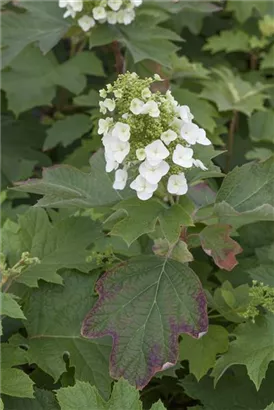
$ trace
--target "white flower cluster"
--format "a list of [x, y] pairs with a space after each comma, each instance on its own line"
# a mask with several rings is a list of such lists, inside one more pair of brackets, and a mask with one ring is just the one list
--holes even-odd
[[103, 23], [107, 22], [110, 24], [123, 24], [128, 25], [135, 19], [135, 13], [134, 9], [142, 4], [143, 0], [71, 0], [59, 0], [59, 8], [67, 8], [64, 14], [64, 18], [70, 17], [75, 18], [78, 14], [78, 23], [82, 30], [86, 32], [88, 31], [98, 23]]
[[107, 173], [115, 170], [115, 180], [113, 187], [117, 190], [123, 190], [127, 183], [129, 168], [134, 172], [138, 169], [138, 176], [131, 182], [130, 187], [136, 191], [138, 198], [145, 200], [149, 199], [158, 188], [159, 184], [163, 183], [169, 193], [173, 195], [182, 195], [186, 193], [188, 188], [184, 170], [194, 167], [198, 167], [203, 170], [207, 169], [203, 163], [198, 159], [193, 158], [194, 152], [192, 148], [195, 144], [207, 145], [211, 144], [204, 130], [192, 122], [194, 118], [187, 105], [180, 106], [168, 90], [164, 96], [160, 92], [152, 93], [149, 86], [152, 82], [161, 80], [156, 74], [154, 78], [143, 79], [139, 78], [136, 73], [128, 73], [119, 76], [114, 85], [108, 84], [106, 89], [100, 90], [100, 95], [104, 100], [99, 103], [101, 113], [111, 115], [99, 120], [99, 134], [103, 135], [102, 140], [105, 149], [106, 169]]

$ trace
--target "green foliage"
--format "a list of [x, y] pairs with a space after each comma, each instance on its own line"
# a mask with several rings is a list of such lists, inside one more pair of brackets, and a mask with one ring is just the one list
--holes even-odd
[[[109, 0], [86, 0], [84, 10], [66, 18], [58, 0], [21, 2], [5, 0], [1, 4], [2, 25], [1, 96], [2, 151], [1, 184], [1, 363], [1, 410], [174, 410], [273, 410], [274, 344], [274, 255], [274, 13], [272, 0], [187, 1], [145, 0], [134, 9], [135, 17], [130, 24], [112, 24], [102, 20], [84, 32], [77, 21], [86, 14], [95, 17], [93, 7], [115, 4]], [[164, 175], [151, 199], [142, 201], [129, 186], [137, 175], [136, 149], [156, 139], [162, 122], [173, 131], [178, 126], [170, 121], [173, 106], [169, 101], [159, 119], [148, 114], [136, 116], [134, 128], [130, 125], [130, 158], [125, 169], [128, 173], [127, 187], [123, 190], [113, 189], [114, 171], [106, 173], [106, 146], [102, 136], [102, 89], [109, 91], [115, 80], [115, 109], [105, 115], [128, 125], [131, 115], [122, 117], [122, 100], [130, 111], [131, 95], [142, 97], [137, 82], [156, 75], [149, 87], [158, 103], [168, 89], [181, 106], [186, 104], [194, 116], [193, 122], [204, 129], [212, 145], [191, 145], [193, 157], [203, 162], [184, 170], [189, 191], [180, 197], [166, 192], [169, 174]], [[118, 78], [126, 78], [123, 84], [124, 97], [119, 97], [120, 85]], [[134, 83], [133, 71], [142, 79]], [[178, 141], [172, 141], [169, 147], [174, 150]]]
[[[95, 388], [88, 383], [78, 382], [72, 387], [63, 388], [58, 391], [57, 396], [58, 401], [62, 410], [89, 410], [91, 407], [95, 410], [118, 410], [123, 409], [142, 410], [142, 405], [139, 399], [139, 395], [137, 390], [124, 380], [120, 379], [114, 386], [111, 397], [107, 403], [102, 399]], [[151, 407], [151, 410], [164, 410], [165, 408], [161, 402], [158, 402]]]

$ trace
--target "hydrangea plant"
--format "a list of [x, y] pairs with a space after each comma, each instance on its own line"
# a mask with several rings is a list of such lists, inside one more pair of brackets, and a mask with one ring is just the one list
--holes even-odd
[[0, 292], [1, 336], [1, 410], [273, 410], [274, 396], [274, 256], [274, 97], [274, 22], [273, 1], [105, 0], [79, 0], [19, 1], [1, 1], [2, 129]]

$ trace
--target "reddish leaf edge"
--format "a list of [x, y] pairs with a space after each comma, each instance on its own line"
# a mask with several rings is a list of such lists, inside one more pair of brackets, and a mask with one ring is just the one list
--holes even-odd
[[[207, 333], [209, 324], [207, 309], [207, 299], [198, 276], [196, 275], [197, 280], [199, 283], [199, 289], [195, 297], [198, 307], [200, 318], [198, 326], [199, 328], [199, 332], [194, 330], [191, 325], [189, 325], [184, 322], [180, 324], [174, 322], [173, 318], [170, 322], [171, 335], [170, 340], [171, 352], [172, 354], [166, 363], [160, 363], [155, 356], [157, 353], [157, 344], [154, 345], [150, 353], [151, 356], [149, 361], [151, 365], [150, 369], [146, 377], [134, 385], [139, 390], [141, 390], [148, 384], [155, 374], [166, 369], [176, 365], [178, 361], [179, 353], [179, 343], [178, 338], [183, 333], [190, 335], [194, 338], [199, 339]], [[104, 331], [96, 332], [91, 331], [93, 316], [101, 306], [105, 298], [110, 298], [110, 295], [104, 292], [104, 282], [106, 278], [112, 274], [118, 269], [127, 265], [130, 262], [122, 262], [110, 270], [105, 272], [98, 280], [95, 286], [95, 290], [98, 295], [98, 299], [94, 306], [87, 314], [82, 323], [81, 332], [81, 336], [90, 339], [100, 338], [106, 336], [112, 336], [112, 347], [110, 355], [110, 359], [109, 374], [113, 379], [118, 380], [122, 377], [126, 379], [124, 372], [120, 371], [114, 367], [114, 363], [116, 363], [116, 349], [119, 337], [119, 335], [113, 329], [105, 329]], [[116, 292], [120, 290], [117, 288]], [[132, 384], [130, 380], [128, 381]]]

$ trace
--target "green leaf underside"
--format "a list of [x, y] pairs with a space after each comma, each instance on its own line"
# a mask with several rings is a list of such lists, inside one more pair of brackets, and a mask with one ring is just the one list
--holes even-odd
[[110, 350], [110, 343], [106, 338], [98, 341], [91, 341], [81, 337], [80, 332], [81, 323], [87, 311], [94, 302], [93, 288], [97, 275], [85, 275], [78, 272], [68, 272], [63, 274], [64, 286], [44, 284], [33, 291], [26, 305], [24, 311], [28, 321], [26, 326], [29, 338], [28, 342], [29, 348], [28, 353], [29, 363], [36, 363], [44, 371], [49, 374], [57, 381], [62, 373], [66, 371], [66, 364], [63, 358], [64, 353], [68, 351], [70, 358], [70, 366], [75, 367], [75, 377], [79, 380], [88, 381], [96, 386], [105, 397], [109, 394], [111, 380], [108, 373], [108, 358]]
[[[138, 391], [122, 378], [116, 383], [114, 385], [110, 399], [106, 403], [100, 396], [97, 389], [88, 383], [77, 381], [75, 385], [76, 386], [59, 389], [57, 393], [57, 399], [62, 410], [137, 410], [142, 410], [143, 406], [140, 400]], [[165, 408], [162, 403], [159, 401], [151, 407], [151, 410], [164, 410]]]
[[89, 338], [96, 338], [105, 335], [111, 335], [113, 339], [113, 346], [110, 361], [110, 373], [113, 378], [123, 377], [139, 388], [144, 387], [155, 373], [164, 369], [167, 365], [176, 364], [178, 352], [178, 334], [187, 333], [197, 337], [207, 330], [206, 299], [198, 279], [192, 270], [185, 265], [177, 262], [153, 256], [136, 257], [126, 263], [122, 264], [112, 271], [106, 273], [97, 283], [96, 289], [99, 294], [99, 300], [85, 319], [82, 328], [82, 334]]
[[180, 359], [189, 361], [190, 368], [190, 372], [196, 377], [198, 381], [205, 375], [209, 369], [213, 367], [216, 361], [216, 354], [223, 353], [228, 350], [229, 341], [228, 340], [228, 333], [226, 329], [221, 326], [214, 325], [210, 325], [207, 334], [200, 339], [194, 339], [187, 335], [184, 335], [180, 344]]
[[92, 156], [90, 161], [91, 169], [91, 173], [85, 173], [73, 167], [63, 165], [52, 168], [45, 169], [43, 175], [43, 179], [31, 179], [22, 183], [18, 183], [14, 189], [24, 192], [29, 192], [44, 195], [44, 197], [38, 201], [37, 206], [46, 207], [66, 208], [70, 207], [89, 208], [109, 205], [134, 195], [134, 191], [127, 189], [123, 191], [115, 191], [112, 186], [113, 182], [113, 176], [105, 172], [105, 161], [102, 150], [100, 150]]
[[235, 341], [231, 342], [228, 352], [218, 360], [212, 374], [215, 379], [216, 384], [226, 370], [231, 366], [235, 364], [244, 364], [247, 368], [248, 375], [255, 385], [258, 391], [264, 378], [270, 362], [274, 360], [274, 315], [270, 313], [264, 316], [261, 316], [256, 319], [256, 323], [249, 322], [238, 325], [234, 333], [236, 337]]

